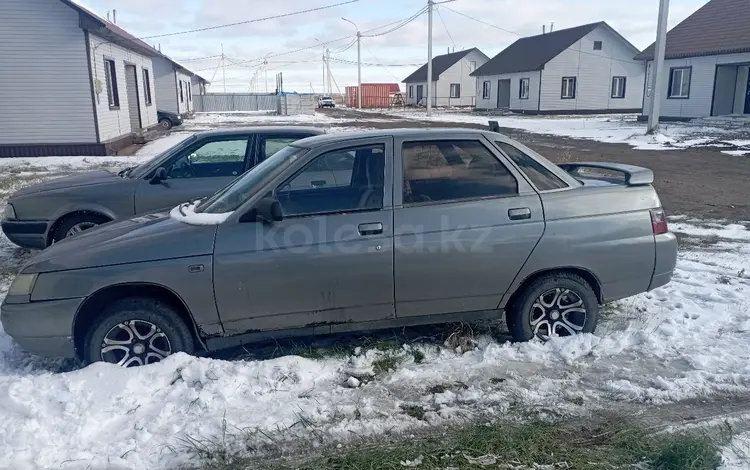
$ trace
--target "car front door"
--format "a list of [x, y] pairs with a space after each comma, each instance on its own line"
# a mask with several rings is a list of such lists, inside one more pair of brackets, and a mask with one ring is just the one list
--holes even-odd
[[[218, 225], [214, 256], [214, 279], [217, 304], [226, 333], [233, 334], [253, 330], [273, 330], [394, 318], [392, 194], [386, 183], [392, 179], [392, 138], [358, 139], [356, 143], [321, 149], [302, 169], [279, 184], [275, 191], [284, 213], [284, 220], [271, 224], [256, 222]], [[310, 173], [318, 173], [322, 161], [338, 158], [342, 152], [354, 155], [348, 184], [310, 185]]]
[[153, 172], [140, 181], [135, 193], [135, 213], [140, 214], [169, 209], [181, 203], [211, 195], [231, 182], [245, 171], [251, 163], [252, 151], [252, 135], [236, 135], [220, 137], [207, 137], [195, 142], [178, 153], [162, 165], [167, 173], [167, 178], [159, 182], [153, 181]]
[[492, 145], [479, 136], [455, 134], [438, 139], [396, 139], [394, 146], [396, 153], [394, 180], [394, 228], [396, 313], [398, 317], [407, 317], [456, 312], [478, 311], [495, 309], [543, 233], [544, 221], [540, 197]]

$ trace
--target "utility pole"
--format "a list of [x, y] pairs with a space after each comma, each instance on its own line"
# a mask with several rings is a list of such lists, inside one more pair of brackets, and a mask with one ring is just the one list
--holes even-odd
[[428, 52], [427, 75], [427, 102], [426, 113], [427, 117], [431, 117], [432, 105], [432, 18], [433, 0], [428, 0]]
[[268, 93], [268, 84], [267, 67], [268, 61], [267, 59], [269, 54], [267, 54], [264, 58], [264, 63], [263, 61], [264, 67], [264, 72], [265, 88], [265, 92]]
[[658, 130], [660, 113], [661, 95], [661, 78], [663, 73], [668, 21], [669, 0], [660, 0], [658, 24], [657, 25], [657, 36], [655, 44], [655, 51], [654, 62], [652, 67], [651, 88], [650, 105], [649, 110], [647, 134], [653, 134]]
[[327, 94], [330, 95], [332, 94], [331, 72], [330, 67], [330, 49], [326, 47], [326, 66], [327, 76], [326, 74], [327, 80]]
[[362, 95], [361, 78], [361, 33], [359, 29], [355, 23], [347, 19], [342, 17], [342, 20], [346, 21], [354, 26], [356, 30], [357, 44], [357, 57], [358, 75], [357, 98], [357, 108], [361, 110], [361, 99]]
[[224, 91], [225, 95], [227, 93], [226, 86], [226, 76], [225, 57], [224, 52], [223, 43], [221, 43], [221, 48], [222, 52], [221, 56], [222, 60], [223, 76], [223, 81]]

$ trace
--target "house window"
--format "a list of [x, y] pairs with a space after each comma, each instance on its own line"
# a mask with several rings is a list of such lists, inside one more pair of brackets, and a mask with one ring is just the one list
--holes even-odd
[[150, 80], [150, 75], [149, 70], [143, 68], [143, 78], [144, 94], [145, 102], [146, 106], [152, 106], [152, 96]]
[[602, 41], [594, 41], [593, 48], [595, 50], [602, 50]]
[[519, 82], [519, 99], [528, 99], [529, 97], [529, 91], [530, 79], [528, 78], [521, 78]]
[[692, 68], [690, 67], [682, 67], [678, 68], [670, 68], [670, 75], [668, 95], [669, 98], [674, 98], [685, 99], [689, 98], [690, 85]]
[[489, 81], [484, 81], [483, 84], [482, 95], [483, 99], [488, 99], [490, 98], [491, 88], [491, 82]]
[[183, 87], [183, 83], [180, 79], [179, 84], [179, 90], [180, 102], [184, 102], [184, 94]]
[[620, 99], [625, 97], [626, 81], [626, 77], [622, 76], [616, 76], [612, 78], [612, 82], [611, 97], [614, 98], [620, 98]]
[[119, 109], [120, 104], [116, 73], [115, 60], [104, 58], [105, 77], [108, 97], [108, 101], [110, 109]]
[[576, 93], [576, 77], [562, 77], [562, 86], [561, 99], [575, 99]]
[[413, 90], [414, 88], [412, 84], [411, 86], [409, 86], [408, 96], [409, 98], [413, 98]]
[[190, 101], [192, 101], [192, 93], [190, 85], [188, 82], [185, 82], [187, 91], [188, 99]]
[[470, 61], [470, 72], [474, 72], [472, 71], [476, 70], [476, 61]]
[[460, 98], [460, 84], [451, 84], [450, 87], [450, 98]]

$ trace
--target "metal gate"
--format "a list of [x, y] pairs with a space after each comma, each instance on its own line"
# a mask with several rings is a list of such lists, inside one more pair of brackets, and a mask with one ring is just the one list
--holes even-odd
[[278, 111], [278, 96], [274, 94], [231, 93], [209, 93], [211, 94], [199, 95], [194, 96], [194, 104], [196, 112], [208, 112], [251, 111]]

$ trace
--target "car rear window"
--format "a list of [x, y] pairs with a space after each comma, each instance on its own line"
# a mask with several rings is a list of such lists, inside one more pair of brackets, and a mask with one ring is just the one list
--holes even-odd
[[538, 190], [543, 191], [566, 188], [568, 185], [548, 169], [531, 157], [517, 148], [505, 142], [495, 141], [498, 146], [525, 174], [532, 182]]

